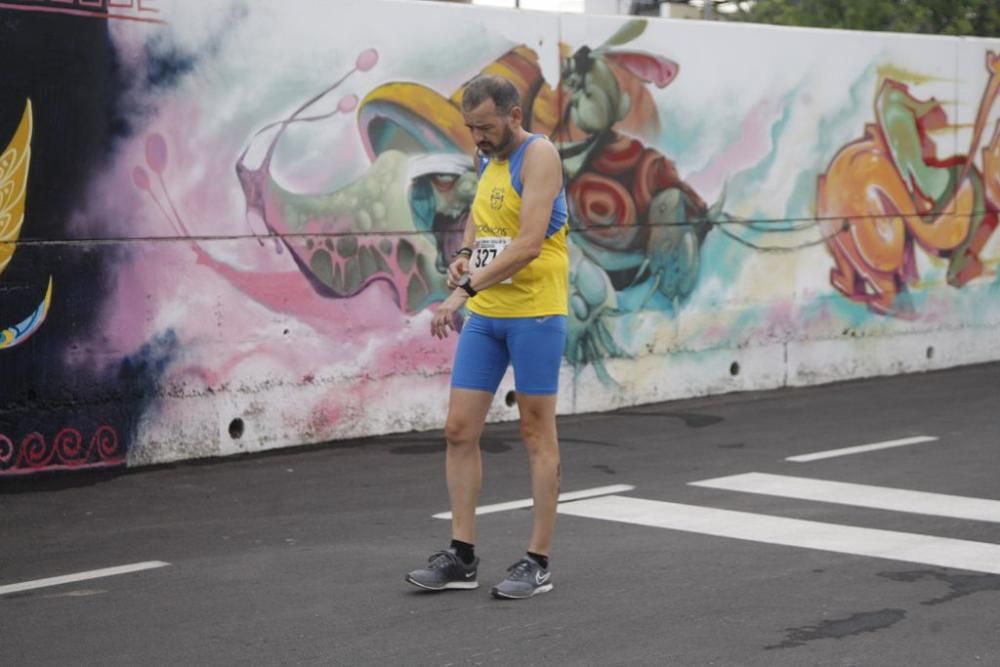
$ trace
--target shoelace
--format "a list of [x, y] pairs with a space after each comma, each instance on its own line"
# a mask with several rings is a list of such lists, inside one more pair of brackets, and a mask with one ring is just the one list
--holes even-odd
[[508, 572], [515, 578], [529, 578], [531, 571], [536, 564], [525, 557], [508, 568]]
[[430, 567], [435, 567], [440, 566], [445, 567], [451, 564], [457, 558], [456, 555], [449, 551], [439, 551], [431, 555], [428, 560]]

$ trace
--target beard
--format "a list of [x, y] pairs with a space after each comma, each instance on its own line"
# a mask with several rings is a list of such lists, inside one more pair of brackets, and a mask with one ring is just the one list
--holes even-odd
[[499, 143], [495, 144], [488, 142], [482, 142], [476, 146], [484, 156], [491, 157], [495, 157], [503, 154], [510, 146], [514, 138], [514, 134], [512, 130], [509, 126], [505, 126]]

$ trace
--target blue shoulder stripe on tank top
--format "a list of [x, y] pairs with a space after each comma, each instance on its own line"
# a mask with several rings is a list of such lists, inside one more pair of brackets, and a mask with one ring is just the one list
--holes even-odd
[[[557, 196], [553, 203], [553, 209], [545, 236], [547, 239], [557, 232], [566, 224], [568, 217], [568, 211], [565, 190], [565, 183], [563, 183]], [[523, 193], [523, 183], [521, 177], [521, 170], [524, 154], [529, 144], [542, 136], [532, 133], [514, 153], [509, 160], [509, 168], [512, 186], [520, 197]]]

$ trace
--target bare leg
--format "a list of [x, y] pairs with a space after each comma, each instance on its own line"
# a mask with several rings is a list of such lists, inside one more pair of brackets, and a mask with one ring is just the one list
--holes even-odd
[[446, 448], [446, 473], [452, 516], [452, 538], [474, 545], [476, 537], [475, 509], [481, 487], [482, 473], [479, 442], [484, 422], [494, 395], [487, 392], [453, 388], [450, 394], [447, 422], [445, 428]]
[[531, 395], [518, 393], [517, 397], [520, 413], [520, 430], [530, 462], [534, 506], [532, 532], [528, 550], [543, 555], [549, 555], [555, 526], [560, 480], [560, 459], [555, 414], [557, 397], [553, 395]]

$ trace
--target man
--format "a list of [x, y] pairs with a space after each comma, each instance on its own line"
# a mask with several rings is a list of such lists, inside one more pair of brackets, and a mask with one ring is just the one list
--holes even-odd
[[407, 582], [431, 590], [478, 588], [475, 513], [482, 478], [479, 440], [490, 404], [509, 363], [513, 366], [521, 434], [529, 457], [534, 505], [532, 532], [526, 555], [509, 568], [507, 577], [491, 589], [496, 598], [526, 598], [553, 589], [548, 559], [555, 522], [561, 472], [555, 417], [559, 372], [565, 342], [568, 293], [567, 211], [560, 156], [548, 138], [528, 133], [521, 125], [523, 115], [516, 88], [502, 77], [483, 75], [470, 82], [463, 91], [462, 113], [478, 149], [480, 178], [462, 245], [449, 269], [449, 285], [456, 289], [436, 310], [431, 325], [432, 336], [446, 338], [456, 312], [464, 305], [472, 313], [462, 328], [455, 357], [446, 427], [446, 473], [452, 516], [452, 542], [448, 549], [432, 555], [427, 566], [407, 574]]

